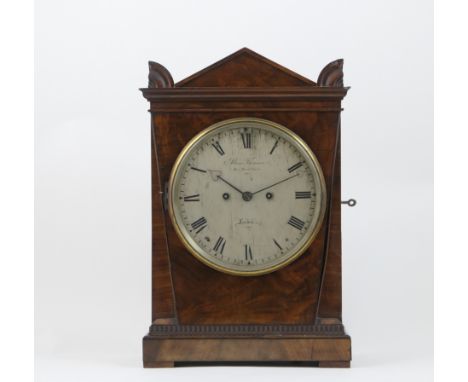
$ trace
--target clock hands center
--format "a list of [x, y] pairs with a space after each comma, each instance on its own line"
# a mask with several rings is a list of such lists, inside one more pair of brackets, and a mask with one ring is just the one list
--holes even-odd
[[240, 193], [241, 193], [243, 201], [250, 201], [252, 198], [253, 194], [250, 192], [244, 192], [226, 180], [221, 176], [219, 175], [218, 174], [216, 178], [220, 180], [228, 185]]
[[299, 175], [295, 174], [272, 184], [268, 186], [254, 192], [245, 191], [245, 192], [241, 190], [223, 178], [222, 176], [218, 175], [215, 177], [225, 183], [235, 190], [241, 193], [242, 197], [244, 201], [250, 201], [253, 197], [253, 195], [266, 190], [281, 183], [285, 182]]

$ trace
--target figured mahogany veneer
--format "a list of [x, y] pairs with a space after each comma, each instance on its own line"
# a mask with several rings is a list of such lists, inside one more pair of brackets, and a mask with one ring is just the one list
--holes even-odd
[[[166, 367], [178, 362], [199, 361], [319, 361], [319, 366], [338, 367], [348, 366], [351, 358], [350, 339], [345, 333], [341, 321], [341, 262], [340, 123], [341, 101], [349, 89], [343, 86], [343, 60], [333, 61], [323, 69], [316, 83], [285, 68], [245, 48], [174, 85], [171, 75], [161, 64], [149, 62], [149, 88], [141, 89], [150, 106], [152, 129], [152, 232], [153, 236], [152, 281], [152, 325], [149, 333], [144, 339], [144, 366], [149, 367]], [[267, 275], [252, 277], [231, 276], [209, 268], [191, 256], [178, 239], [164, 206], [164, 191], [172, 166], [181, 150], [194, 135], [216, 122], [237, 117], [258, 117], [282, 124], [300, 136], [316, 154], [325, 176], [329, 201], [326, 218], [319, 234], [305, 254], [286, 267]]]

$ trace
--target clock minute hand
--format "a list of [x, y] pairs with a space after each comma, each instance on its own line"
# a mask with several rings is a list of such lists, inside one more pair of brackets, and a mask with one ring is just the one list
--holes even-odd
[[284, 182], [293, 178], [299, 175], [297, 174], [295, 174], [275, 183], [261, 189], [251, 194], [253, 195], [268, 189], [274, 186]]
[[217, 179], [218, 179], [229, 185], [231, 187], [237, 191], [242, 194], [244, 194], [243, 191], [242, 191], [235, 186], [230, 183], [223, 178], [219, 175], [218, 174]]

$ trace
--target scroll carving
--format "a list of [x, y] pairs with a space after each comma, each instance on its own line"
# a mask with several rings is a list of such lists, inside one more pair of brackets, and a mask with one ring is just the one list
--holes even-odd
[[148, 86], [150, 88], [171, 88], [175, 85], [172, 77], [168, 70], [162, 65], [155, 62], [149, 61], [149, 65]]
[[343, 87], [343, 63], [344, 63], [343, 59], [339, 59], [330, 63], [323, 68], [318, 78], [317, 84], [320, 86], [337, 87]]

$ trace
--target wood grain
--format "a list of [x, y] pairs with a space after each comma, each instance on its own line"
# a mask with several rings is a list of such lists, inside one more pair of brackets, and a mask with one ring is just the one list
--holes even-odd
[[334, 164], [333, 183], [330, 218], [325, 256], [325, 261], [320, 294], [318, 317], [324, 318], [327, 317], [342, 318], [342, 292], [341, 269], [341, 144], [340, 133], [338, 133], [335, 162]]
[[259, 87], [266, 86], [270, 87], [281, 86], [317, 85], [314, 82], [290, 70], [247, 48], [243, 48], [183, 80], [179, 81], [176, 85], [178, 87], [217, 87], [225, 88], [234, 87]]
[[349, 362], [351, 358], [351, 345], [349, 337], [338, 338], [308, 339], [187, 339], [158, 339], [148, 336], [143, 340], [144, 367], [158, 367], [157, 362], [167, 362], [212, 361], [216, 362], [231, 361], [261, 361], [265, 362], [286, 361], [308, 361]]

